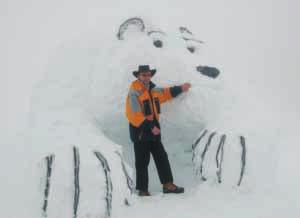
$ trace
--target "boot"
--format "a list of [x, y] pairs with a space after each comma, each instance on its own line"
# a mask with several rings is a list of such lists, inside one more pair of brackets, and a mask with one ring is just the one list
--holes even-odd
[[140, 190], [138, 193], [138, 195], [142, 197], [147, 196], [151, 196], [151, 195], [148, 191], [144, 191]]
[[177, 194], [182, 193], [184, 192], [184, 188], [182, 187], [180, 187], [176, 185], [173, 183], [165, 183], [167, 184], [163, 184], [163, 193], [167, 194], [170, 193], [175, 193]]

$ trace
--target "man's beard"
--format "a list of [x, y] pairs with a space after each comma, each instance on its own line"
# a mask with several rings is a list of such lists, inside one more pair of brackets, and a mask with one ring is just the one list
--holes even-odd
[[143, 84], [148, 88], [150, 87], [150, 81], [148, 81]]
[[147, 87], [150, 85], [150, 81], [140, 81]]

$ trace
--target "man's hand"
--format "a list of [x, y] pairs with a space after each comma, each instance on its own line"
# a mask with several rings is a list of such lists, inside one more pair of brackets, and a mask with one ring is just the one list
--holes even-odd
[[187, 92], [191, 86], [191, 84], [189, 83], [185, 83], [182, 85], [181, 86], [183, 92]]
[[146, 119], [150, 121], [153, 121], [153, 116], [152, 115], [148, 115], [147, 117], [146, 115]]
[[155, 135], [159, 135], [160, 133], [160, 129], [155, 126], [154, 127], [153, 129], [152, 127], [152, 133]]

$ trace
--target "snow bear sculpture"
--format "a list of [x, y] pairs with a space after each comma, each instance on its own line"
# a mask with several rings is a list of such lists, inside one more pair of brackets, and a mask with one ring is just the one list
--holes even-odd
[[[37, 84], [32, 100], [32, 108], [30, 120], [31, 130], [30, 144], [36, 145], [36, 158], [44, 157], [40, 163], [41, 184], [39, 189], [42, 214], [49, 217], [91, 217], [103, 215], [110, 217], [113, 210], [115, 214], [122, 213], [117, 209], [125, 205], [130, 205], [133, 191], [132, 157], [132, 146], [129, 138], [128, 123], [125, 117], [125, 101], [129, 86], [134, 79], [132, 72], [141, 64], [147, 64], [158, 70], [152, 81], [161, 86], [170, 86], [188, 82], [192, 84], [190, 91], [181, 95], [163, 107], [161, 116], [162, 136], [175, 170], [181, 173], [174, 176], [184, 185], [188, 185], [193, 175], [199, 175], [200, 181], [210, 181], [215, 184], [242, 185], [254, 170], [248, 165], [248, 135], [244, 135], [240, 117], [235, 112], [235, 106], [246, 103], [239, 95], [235, 95], [226, 82], [226, 75], [215, 67], [209, 66], [201, 59], [208, 59], [204, 51], [206, 43], [198, 39], [185, 27], [179, 27], [173, 35], [145, 23], [141, 18], [131, 18], [122, 23], [115, 38], [115, 33], [99, 36], [101, 40], [90, 41], [74, 40], [63, 44], [49, 64], [48, 72], [43, 80]], [[252, 144], [256, 140], [250, 140]]]

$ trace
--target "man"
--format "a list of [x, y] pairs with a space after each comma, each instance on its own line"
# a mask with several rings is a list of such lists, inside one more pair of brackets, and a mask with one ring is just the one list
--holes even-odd
[[161, 141], [161, 134], [159, 120], [159, 116], [161, 112], [160, 105], [165, 102], [179, 95], [180, 93], [188, 91], [191, 85], [187, 82], [180, 86], [175, 86], [167, 88], [160, 88], [155, 86], [151, 79], [156, 72], [155, 68], [152, 71], [148, 65], [140, 65], [138, 71], [134, 71], [133, 75], [138, 79], [132, 82], [126, 101], [126, 115], [129, 122], [130, 137], [134, 144], [136, 175], [136, 188], [139, 192], [139, 196], [150, 196], [148, 189], [148, 184], [149, 180], [148, 175], [148, 167], [150, 160], [150, 153], [152, 154], [158, 173], [160, 181], [163, 186], [163, 193], [183, 193], [185, 188], [177, 186], [173, 182], [173, 178], [167, 154]]

